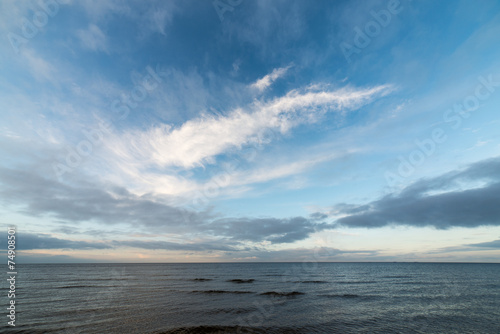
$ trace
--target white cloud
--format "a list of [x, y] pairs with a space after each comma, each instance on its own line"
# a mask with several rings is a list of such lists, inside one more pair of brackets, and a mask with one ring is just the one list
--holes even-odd
[[77, 31], [77, 35], [80, 40], [82, 47], [89, 49], [93, 51], [102, 51], [107, 52], [108, 50], [107, 43], [107, 39], [105, 35], [99, 27], [94, 24], [90, 24], [87, 30], [81, 29]]
[[170, 24], [173, 18], [174, 11], [175, 7], [175, 2], [164, 2], [164, 4], [169, 4], [168, 8], [151, 8], [151, 9], [146, 16], [149, 16], [149, 20], [145, 22], [149, 22], [149, 28], [154, 32], [158, 32], [166, 36], [165, 27]]
[[[129, 149], [136, 150], [135, 153], [140, 153], [140, 148], [133, 140], [128, 143], [116, 135], [112, 144], [108, 142], [113, 148], [113, 152], [104, 153], [103, 160], [108, 159], [108, 166], [97, 168], [104, 176], [107, 181], [125, 186], [138, 196], [150, 193], [178, 197], [177, 202], [182, 204], [198, 202], [201, 194], [201, 204], [214, 197], [238, 197], [250, 191], [255, 190], [254, 185], [282, 179], [284, 186], [289, 187], [291, 182], [290, 177], [296, 177], [310, 170], [319, 164], [342, 158], [346, 155], [358, 152], [356, 148], [347, 150], [343, 148], [331, 148], [327, 151], [318, 151], [317, 147], [293, 156], [279, 157], [261, 156], [257, 159], [258, 150], [247, 156], [242, 156], [231, 162], [220, 165], [219, 172], [209, 179], [204, 181], [194, 179], [191, 172], [182, 177], [176, 168], [157, 170], [148, 168], [146, 163], [129, 154]], [[303, 178], [300, 182], [304, 187], [307, 183], [307, 179]], [[239, 165], [243, 161], [251, 165], [247, 167]], [[294, 187], [298, 186], [297, 179], [294, 179]], [[169, 196], [169, 200], [175, 199]]]
[[[106, 136], [101, 157], [102, 164], [97, 167], [108, 181], [125, 186], [138, 195], [152, 193], [174, 196], [190, 196], [204, 189], [213, 180], [201, 181], [192, 178], [192, 168], [215, 163], [218, 155], [232, 153], [249, 145], [257, 145], [270, 144], [274, 139], [264, 135], [271, 133], [278, 137], [300, 124], [317, 122], [324, 113], [332, 111], [341, 113], [358, 108], [391, 91], [391, 86], [378, 86], [373, 88], [359, 89], [348, 87], [334, 91], [314, 91], [308, 90], [304, 92], [292, 91], [284, 96], [267, 101], [255, 102], [243, 108], [239, 108], [218, 117], [199, 117], [189, 120], [178, 127], [162, 124], [146, 130], [133, 130], [120, 133], [115, 132]], [[310, 154], [306, 157], [260, 162], [246, 171], [236, 170], [230, 172], [229, 182], [221, 186], [220, 196], [251, 190], [250, 185], [269, 181], [299, 174], [322, 162], [337, 158], [344, 153], [333, 150], [328, 153]]]
[[174, 166], [188, 169], [198, 166], [215, 163], [215, 157], [228, 151], [240, 148], [245, 145], [260, 142], [259, 136], [266, 130], [272, 130], [282, 134], [299, 124], [316, 122], [321, 115], [329, 111], [343, 112], [357, 108], [369, 102], [374, 98], [386, 94], [391, 90], [391, 86], [378, 86], [373, 88], [361, 89], [344, 88], [336, 91], [324, 91], [300, 93], [294, 90], [282, 97], [276, 98], [268, 102], [255, 102], [245, 110], [241, 108], [232, 111], [226, 116], [206, 118], [196, 118], [188, 121], [178, 128], [163, 124], [144, 131], [137, 130], [128, 132], [113, 140], [109, 146], [114, 156], [119, 156], [128, 160], [141, 162], [146, 167], [166, 168]]
[[33, 50], [29, 49], [25, 49], [22, 53], [23, 59], [27, 64], [31, 74], [38, 80], [44, 80], [53, 81], [53, 76], [56, 70], [51, 64], [39, 56], [35, 54]]
[[[236, 186], [240, 186], [266, 182], [299, 174], [320, 163], [334, 159], [340, 156], [334, 153], [332, 154], [324, 154], [318, 155], [312, 155], [296, 161], [288, 161], [271, 165], [265, 165], [253, 170], [240, 171], [230, 174], [230, 182], [226, 185]], [[222, 178], [214, 177], [209, 183]]]
[[282, 68], [274, 69], [273, 72], [256, 81], [255, 83], [251, 84], [251, 88], [258, 90], [260, 92], [264, 91], [267, 88], [276, 80], [281, 77], [284, 76], [290, 67], [290, 66]]
[[303, 94], [293, 91], [282, 97], [274, 99], [269, 102], [256, 102], [249, 106], [249, 111], [240, 108], [232, 111], [226, 116], [206, 118], [196, 118], [188, 121], [178, 128], [174, 128], [166, 124], [162, 124], [145, 131], [136, 130], [126, 133], [115, 139], [108, 145], [112, 151], [113, 155], [124, 157], [128, 160], [139, 161], [146, 166], [163, 168], [175, 166], [187, 169], [209, 163], [214, 163], [217, 155], [222, 154], [231, 149], [240, 148], [244, 145], [260, 142], [259, 135], [269, 129], [282, 134], [295, 126], [304, 123], [313, 123], [317, 121], [319, 116], [329, 111], [343, 112], [357, 108], [369, 102], [376, 97], [390, 92], [390, 86], [378, 86], [373, 88], [361, 89], [345, 88], [335, 91], [308, 92]]

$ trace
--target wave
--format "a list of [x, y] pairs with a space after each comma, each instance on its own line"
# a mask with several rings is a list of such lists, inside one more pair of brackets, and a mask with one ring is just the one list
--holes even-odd
[[63, 289], [80, 288], [108, 288], [119, 287], [123, 287], [120, 285], [72, 285], [70, 286], [66, 286], [52, 287], [50, 288], [57, 289]]
[[25, 334], [23, 333], [30, 334], [39, 334], [56, 333], [57, 331], [58, 330], [36, 329], [32, 328], [32, 326], [28, 325], [19, 325], [17, 323], [15, 329], [11, 327], [11, 331], [12, 333], [21, 334]]
[[296, 291], [288, 292], [283, 292], [269, 291], [271, 292], [266, 292], [259, 294], [261, 295], [278, 296], [278, 297], [285, 296], [285, 297], [292, 296], [303, 295], [306, 293]]
[[195, 327], [184, 327], [173, 329], [159, 333], [162, 334], [234, 334], [238, 333], [245, 334], [260, 334], [269, 333], [264, 329], [260, 329], [247, 327], [233, 326], [199, 326]]
[[254, 292], [248, 291], [236, 291], [218, 290], [195, 290], [191, 292], [193, 293], [197, 293], [212, 294], [250, 294]]
[[182, 327], [160, 332], [157, 334], [288, 334], [311, 333], [326, 333], [321, 328], [308, 326], [294, 327], [259, 327], [237, 326], [227, 326], [216, 325], [212, 326], [204, 326]]
[[100, 310], [94, 309], [87, 309], [77, 308], [79, 309], [75, 309], [59, 311], [52, 312], [53, 315], [57, 317], [64, 317], [71, 316], [75, 315], [80, 316], [87, 314], [94, 314], [98, 312]]
[[329, 298], [349, 299], [354, 299], [369, 300], [378, 298], [379, 296], [368, 295], [348, 294], [327, 294], [325, 295], [321, 295], [321, 296]]
[[240, 314], [253, 312], [257, 310], [256, 308], [220, 308], [216, 309], [209, 310], [208, 313], [213, 314]]
[[[95, 281], [110, 281], [129, 280], [136, 280], [135, 278], [123, 277], [118, 277], [116, 278], [93, 278], [90, 280]], [[45, 278], [34, 278], [27, 280], [28, 282], [35, 281], [42, 281], [48, 283], [59, 282], [62, 280], [58, 279], [53, 279], [53, 280]], [[89, 280], [75, 279], [66, 279], [63, 281], [68, 282], [80, 282], [87, 281]]]
[[196, 278], [192, 280], [196, 281], [212, 281], [212, 279], [204, 278]]
[[328, 295], [324, 295], [322, 296], [333, 298], [359, 298], [360, 296], [361, 295], [353, 294], [332, 294]]
[[408, 281], [404, 281], [406, 282], [393, 282], [390, 284], [399, 285], [413, 285], [417, 286], [426, 285], [440, 285], [443, 283], [437, 282], [427, 282], [421, 281], [423, 282]]
[[230, 279], [232, 280], [227, 280], [227, 282], [238, 283], [238, 284], [245, 283], [251, 283], [255, 281], [254, 279]]
[[334, 283], [341, 284], [375, 284], [380, 282], [374, 281], [338, 281]]
[[294, 281], [291, 283], [301, 283], [310, 284], [312, 283], [317, 284], [330, 283], [326, 281], [316, 280], [311, 280], [309, 281]]

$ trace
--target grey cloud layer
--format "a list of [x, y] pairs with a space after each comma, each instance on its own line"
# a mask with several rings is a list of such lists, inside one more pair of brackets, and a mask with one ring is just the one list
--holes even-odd
[[[192, 251], [235, 251], [237, 249], [230, 245], [213, 242], [181, 243], [162, 241], [152, 241], [130, 240], [119, 241], [115, 240], [105, 240], [97, 242], [91, 242], [85, 241], [64, 239], [52, 237], [44, 234], [38, 234], [18, 232], [16, 235], [16, 249], [21, 250], [50, 249], [69, 249], [78, 250], [101, 249], [108, 249], [122, 247], [126, 247], [139, 248], [151, 250], [169, 250]], [[7, 238], [3, 237], [0, 241], [0, 247], [7, 250]]]
[[[393, 224], [415, 226], [433, 226], [440, 229], [445, 229], [457, 226], [464, 227], [474, 227], [488, 225], [500, 225], [500, 156], [473, 164], [463, 171], [453, 172], [434, 178], [419, 181], [408, 187], [398, 194], [393, 194], [364, 205], [357, 205], [342, 204], [335, 207], [338, 212], [348, 215], [337, 220], [337, 224], [348, 227], [354, 227], [375, 228]], [[481, 182], [483, 187], [460, 190], [461, 184], [468, 182]], [[431, 192], [437, 192], [434, 196]]]
[[211, 224], [213, 231], [237, 240], [260, 241], [266, 236], [264, 239], [274, 243], [288, 243], [305, 239], [313, 232], [332, 227], [323, 223], [314, 223], [312, 220], [301, 217], [295, 217], [287, 219], [265, 218], [244, 218], [232, 219], [230, 218], [220, 219]]
[[[227, 243], [238, 241], [249, 241], [258, 242], [267, 240], [273, 243], [288, 243], [307, 238], [312, 232], [332, 227], [318, 222], [320, 217], [297, 217], [280, 219], [274, 218], [230, 218], [216, 219], [216, 215], [209, 211], [196, 211], [173, 206], [154, 200], [154, 196], [139, 197], [122, 188], [84, 183], [71, 186], [48, 179], [31, 172], [0, 168], [0, 182], [3, 186], [0, 195], [3, 201], [21, 207], [23, 213], [33, 216], [48, 215], [63, 221], [74, 223], [93, 221], [106, 224], [114, 224], [123, 223], [159, 232], [200, 234], [226, 238]], [[163, 244], [157, 248], [168, 249], [169, 245]], [[182, 249], [177, 245], [171, 245], [173, 249]]]
[[32, 172], [18, 171], [0, 167], [0, 181], [4, 187], [0, 194], [3, 201], [18, 205], [23, 205], [23, 212], [33, 216], [49, 214], [56, 218], [67, 221], [76, 222], [95, 220], [107, 223], [122, 223], [139, 224], [145, 226], [175, 225], [181, 222], [193, 224], [200, 222], [211, 215], [206, 212], [198, 213], [160, 203], [133, 195], [123, 188], [113, 187], [100, 187], [90, 184], [79, 184], [73, 187], [40, 176]]
[[[22, 252], [21, 261], [25, 263], [48, 262], [89, 262], [89, 260], [80, 259], [65, 255], [33, 254], [23, 252], [33, 250], [68, 249], [76, 250], [105, 249], [112, 249], [122, 247], [127, 247], [151, 250], [160, 250], [210, 253], [216, 251], [222, 251], [224, 256], [220, 259], [231, 260], [236, 260], [283, 261], [290, 261], [290, 259], [309, 262], [348, 259], [371, 258], [380, 257], [378, 251], [370, 250], [352, 250], [346, 251], [324, 246], [313, 249], [290, 249], [270, 251], [262, 248], [236, 248], [230, 245], [214, 242], [180, 243], [161, 241], [151, 241], [129, 240], [122, 241], [112, 240], [107, 240], [99, 242], [90, 242], [57, 238], [42, 234], [23, 233], [19, 231], [17, 235], [17, 250]], [[0, 247], [6, 249], [7, 237], [0, 239]]]
[[[196, 211], [170, 205], [157, 201], [152, 195], [139, 197], [122, 188], [81, 182], [72, 186], [48, 179], [32, 172], [0, 168], [0, 197], [4, 202], [20, 207], [23, 213], [34, 216], [47, 215], [72, 224], [87, 221], [93, 221], [105, 224], [126, 224], [130, 227], [142, 228], [146, 231], [177, 233], [188, 237], [216, 237], [219, 242], [177, 243], [162, 241], [143, 241], [139, 240], [100, 242], [72, 241], [37, 235], [29, 235], [25, 242], [32, 249], [46, 248], [95, 249], [110, 248], [123, 246], [153, 249], [196, 251], [244, 251], [244, 242], [258, 242], [267, 241], [275, 244], [290, 243], [308, 238], [312, 233], [340, 226], [374, 228], [394, 224], [414, 226], [433, 226], [440, 229], [447, 229], [455, 226], [474, 227], [485, 225], [500, 225], [500, 157], [474, 163], [464, 170], [448, 173], [435, 178], [422, 180], [411, 185], [398, 194], [393, 194], [364, 205], [338, 204], [334, 209], [344, 215], [333, 224], [325, 222], [326, 216], [319, 213], [313, 214], [309, 217], [273, 218], [221, 218], [210, 211]], [[482, 186], [463, 190], [460, 186], [472, 182]], [[475, 247], [498, 247], [496, 241]]]
[[467, 246], [480, 248], [491, 249], [500, 249], [500, 238], [499, 240], [494, 240], [494, 241], [479, 243], [465, 245]]

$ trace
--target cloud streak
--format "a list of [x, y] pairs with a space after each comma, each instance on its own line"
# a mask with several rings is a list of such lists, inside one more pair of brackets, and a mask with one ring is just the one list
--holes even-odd
[[[108, 243], [102, 242], [94, 242], [75, 240], [62, 239], [53, 237], [43, 234], [23, 233], [21, 232], [16, 234], [16, 249], [21, 250], [50, 249], [66, 249], [79, 250], [102, 249], [106, 249], [113, 248]], [[5, 237], [1, 239], [2, 248], [6, 249], [7, 245]]]
[[[104, 240], [96, 242], [57, 238], [44, 234], [22, 233], [24, 232], [17, 233], [16, 248], [21, 251], [30, 250], [47, 249], [45, 250], [57, 249], [88, 250], [97, 249], [97, 250], [118, 248], [123, 247], [138, 248], [152, 250], [192, 251], [234, 251], [238, 250], [237, 248], [217, 242], [196, 242], [182, 243], [156, 240], [154, 241], [128, 240]], [[2, 238], [0, 244], [5, 250], [7, 247], [6, 238]]]
[[[265, 102], [257, 101], [245, 109], [239, 108], [232, 111], [226, 116], [212, 117], [201, 117], [187, 121], [179, 127], [175, 127], [165, 124], [154, 127], [146, 131], [132, 131], [110, 141], [111, 153], [121, 159], [125, 158], [129, 161], [139, 160], [143, 162], [145, 166], [153, 166], [159, 168], [164, 168], [172, 166], [188, 169], [206, 164], [214, 164], [217, 156], [233, 149], [237, 149], [246, 145], [259, 143], [260, 135], [268, 129], [283, 134], [300, 124], [317, 122], [325, 112], [344, 112], [358, 108], [370, 102], [376, 98], [386, 95], [392, 90], [391, 86], [383, 85], [363, 89], [345, 88], [334, 91], [316, 91], [300, 92], [296, 90], [291, 91], [284, 96]], [[131, 137], [141, 151], [128, 149]]]
[[275, 81], [279, 78], [285, 75], [288, 70], [290, 66], [287, 67], [279, 68], [273, 70], [273, 72], [267, 75], [250, 85], [251, 88], [255, 89], [260, 92], [262, 92], [266, 89]]
[[[76, 250], [80, 251], [99, 250], [109, 250], [131, 248], [153, 251], [175, 251], [194, 253], [219, 253], [220, 260], [273, 261], [279, 260], [290, 261], [290, 259], [299, 260], [310, 260], [325, 261], [338, 260], [343, 258], [347, 259], [358, 256], [375, 257], [379, 255], [377, 250], [343, 250], [331, 247], [325, 244], [312, 249], [294, 248], [275, 250], [271, 250], [260, 247], [239, 247], [234, 243], [229, 242], [223, 243], [216, 241], [196, 241], [183, 243], [157, 240], [147, 241], [134, 239], [124, 240], [112, 240], [86, 241], [55, 237], [45, 234], [24, 233], [20, 231], [17, 235], [17, 250], [22, 252], [22, 261], [27, 262], [38, 262], [36, 257], [53, 257], [48, 262], [57, 262], [62, 261], [73, 262], [74, 258], [61, 255], [45, 255], [38, 252], [33, 253], [29, 251], [52, 250]], [[0, 247], [6, 248], [7, 237], [0, 240]]]
[[479, 248], [490, 249], [500, 249], [500, 238], [499, 240], [489, 241], [491, 242], [486, 242], [471, 244], [466, 245], [466, 246]]

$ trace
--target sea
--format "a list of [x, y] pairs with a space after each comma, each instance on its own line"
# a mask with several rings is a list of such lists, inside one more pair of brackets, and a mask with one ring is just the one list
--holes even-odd
[[177, 333], [433, 333], [500, 333], [500, 264], [432, 263], [329, 263], [303, 262], [297, 263], [209, 263], [187, 264], [33, 264], [18, 265], [16, 281], [16, 327], [7, 326], [8, 287], [4, 284], [2, 333]]

